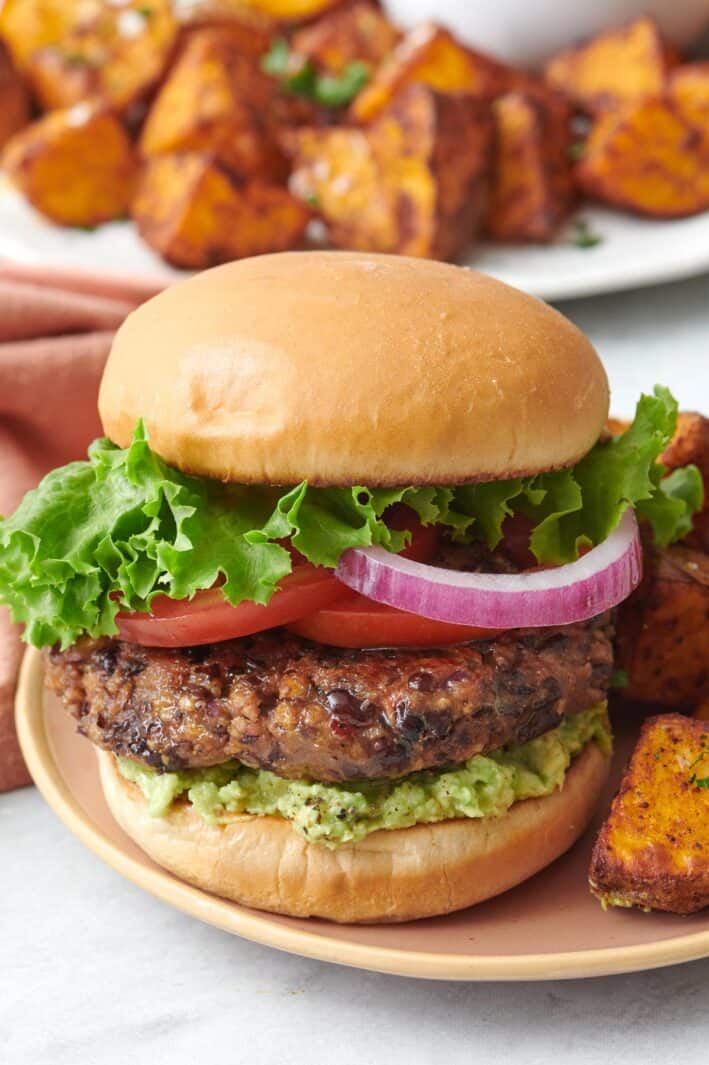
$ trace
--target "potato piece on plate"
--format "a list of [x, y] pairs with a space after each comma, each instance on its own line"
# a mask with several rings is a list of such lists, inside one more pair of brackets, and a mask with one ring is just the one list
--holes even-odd
[[259, 176], [273, 180], [282, 180], [286, 174], [285, 161], [274, 140], [270, 119], [270, 107], [276, 87], [273, 81], [261, 72], [252, 56], [244, 54], [241, 37], [232, 35], [227, 28], [210, 28], [194, 31], [157, 97], [146, 119], [140, 141], [140, 150], [145, 157], [188, 152], [207, 152], [237, 176]]
[[485, 224], [488, 234], [495, 240], [547, 241], [552, 237], [572, 206], [574, 193], [570, 155], [570, 109], [561, 98], [550, 95], [548, 101], [520, 93], [509, 93], [497, 99], [493, 104], [497, 135], [490, 202]]
[[545, 68], [545, 77], [550, 85], [563, 93], [583, 108], [593, 113], [614, 109], [622, 104], [661, 94], [664, 90], [669, 72], [678, 60], [676, 54], [664, 39], [655, 21], [650, 16], [643, 16], [627, 25], [604, 32], [577, 47], [563, 51], [550, 59]]
[[582, 157], [576, 168], [576, 177], [581, 189], [592, 198], [645, 215], [661, 218], [684, 217], [709, 208], [709, 142], [704, 129], [692, 123], [691, 117], [684, 114], [677, 102], [667, 97], [643, 100], [602, 116], [592, 126]]
[[709, 724], [676, 714], [647, 719], [620, 788], [594, 847], [589, 874], [591, 889], [604, 905], [655, 909], [681, 914], [694, 913], [709, 905]]
[[486, 200], [493, 130], [490, 108], [483, 102], [466, 95], [449, 96], [437, 93], [422, 84], [403, 89], [389, 109], [369, 128], [304, 129], [294, 134], [291, 143], [295, 160], [290, 189], [312, 206], [325, 222], [332, 243], [338, 247], [438, 258], [453, 258], [473, 237]]
[[283, 188], [258, 180], [240, 180], [225, 173], [205, 155], [193, 154], [159, 156], [148, 162], [132, 206], [132, 215], [144, 240], [169, 262], [179, 267], [202, 268], [253, 255], [291, 249], [299, 243], [309, 217], [308, 209]]
[[678, 67], [672, 74], [670, 78], [669, 89], [671, 95], [686, 118], [703, 130], [705, 138], [709, 141], [709, 61], [689, 64]]
[[73, 5], [75, 13], [73, 23], [60, 37], [29, 54], [25, 62], [25, 73], [36, 97], [45, 109], [63, 108], [90, 98], [99, 98], [117, 110], [124, 110], [147, 93], [161, 77], [173, 50], [178, 29], [169, 0], [152, 0], [148, 4], [135, 0], [129, 0], [122, 4], [95, 4]]
[[5, 0], [0, 5], [0, 36], [5, 40], [19, 69], [24, 72], [25, 65], [30, 56], [43, 47], [57, 42], [67, 35], [75, 21], [77, 13], [77, 3], [66, 0]]
[[182, 5], [185, 10], [185, 19], [236, 18], [243, 21], [293, 23], [309, 20], [343, 4], [343, 0], [187, 0]]
[[403, 87], [413, 83], [422, 83], [442, 93], [469, 93], [489, 100], [510, 89], [510, 71], [505, 65], [481, 53], [474, 52], [461, 44], [446, 30], [431, 23], [419, 26], [406, 35], [384, 63], [380, 66], [371, 82], [358, 94], [351, 107], [351, 117], [358, 122], [369, 122], [387, 107]]
[[244, 7], [279, 21], [288, 22], [299, 22], [316, 17], [332, 9], [342, 5], [343, 0], [241, 0]]
[[617, 664], [628, 674], [628, 684], [623, 693], [627, 699], [689, 709], [709, 694], [709, 555], [683, 545], [676, 545], [663, 549], [647, 548], [644, 553], [645, 572], [640, 586], [619, 610], [617, 628]]
[[23, 80], [14, 66], [9, 53], [0, 39], [0, 149], [11, 136], [30, 122], [30, 107], [29, 98]]
[[363, 62], [374, 68], [388, 55], [399, 41], [401, 34], [397, 29], [375, 5], [367, 0], [357, 0], [352, 5], [326, 14], [313, 23], [297, 31], [291, 39], [291, 50], [294, 55], [304, 60], [311, 60], [319, 70], [339, 75], [352, 62]]
[[100, 105], [83, 103], [67, 110], [51, 112], [15, 135], [6, 146], [3, 161], [7, 174], [35, 208], [52, 220], [62, 225], [91, 227], [126, 215], [129, 206], [138, 170], [138, 164], [132, 144], [119, 119]]

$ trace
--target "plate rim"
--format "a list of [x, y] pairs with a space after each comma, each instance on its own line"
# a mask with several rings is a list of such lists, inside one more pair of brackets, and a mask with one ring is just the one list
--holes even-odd
[[42, 652], [31, 647], [25, 652], [20, 670], [15, 700], [16, 727], [22, 752], [37, 789], [61, 821], [88, 849], [130, 882], [178, 910], [229, 933], [266, 946], [313, 959], [388, 974], [429, 979], [473, 981], [538, 981], [608, 975], [653, 969], [709, 956], [709, 930], [629, 947], [612, 947], [542, 954], [500, 955], [464, 955], [411, 951], [349, 942], [274, 923], [270, 916], [227, 902], [177, 879], [166, 870], [147, 868], [107, 838], [72, 795], [51, 753], [44, 723]]
[[[622, 247], [613, 265], [606, 263], [602, 270], [578, 279], [575, 271], [557, 273], [554, 278], [521, 285], [517, 276], [501, 277], [494, 271], [490, 275], [516, 287], [520, 287], [543, 301], [552, 303], [610, 295], [692, 279], [709, 271], [709, 247], [700, 241], [684, 242], [682, 259], [663, 260], [661, 264], [641, 258], [634, 259], [632, 269], [628, 269]], [[164, 286], [186, 279], [196, 271], [177, 269], [161, 261], [149, 269], [142, 266], [115, 270], [81, 264], [74, 266], [71, 261], [57, 262], [52, 254], [49, 265], [59, 270], [79, 271], [89, 274], [99, 273], [117, 284], [132, 282], [158, 283]], [[709, 210], [683, 218], [648, 218], [592, 201], [587, 201], [579, 206], [569, 220], [595, 210], [657, 227], [659, 240], [663, 224], [690, 223], [703, 218], [709, 226]], [[472, 244], [458, 263], [465, 268], [489, 273], [489, 265], [484, 261], [486, 249], [515, 248], [515, 242], [481, 240]], [[24, 243], [20, 252], [17, 245], [4, 252], [0, 246], [0, 261], [30, 266], [47, 263], [42, 250]], [[25, 198], [0, 173], [0, 201], [19, 201], [37, 216], [43, 224], [53, 225], [34, 210]], [[482, 253], [481, 261], [476, 261], [477, 253]], [[84, 234], [89, 240], [96, 234]], [[548, 250], [553, 255], [553, 241]]]

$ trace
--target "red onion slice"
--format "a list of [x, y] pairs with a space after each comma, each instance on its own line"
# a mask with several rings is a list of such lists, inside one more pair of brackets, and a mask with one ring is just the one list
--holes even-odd
[[589, 619], [620, 603], [638, 586], [642, 575], [642, 552], [637, 522], [633, 510], [629, 508], [614, 531], [600, 544], [574, 562], [559, 567], [518, 574], [467, 573], [439, 568], [409, 560], [378, 547], [348, 549], [342, 556], [335, 571], [340, 581], [373, 600], [412, 613], [436, 620], [488, 628], [544, 627], [569, 624]]

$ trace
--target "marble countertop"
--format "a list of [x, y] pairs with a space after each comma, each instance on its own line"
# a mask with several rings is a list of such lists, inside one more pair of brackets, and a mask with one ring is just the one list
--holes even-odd
[[[290, 956], [231, 937], [174, 911], [122, 879], [74, 840], [33, 789], [0, 796], [0, 1062], [6, 1065], [150, 1065], [217, 1062], [255, 1065], [333, 1061], [340, 1065], [494, 1062], [514, 1059], [524, 1065], [547, 1065], [550, 1057], [566, 1065], [705, 1063], [709, 1024], [709, 960], [649, 973], [590, 980], [510, 985], [421, 982], [351, 970]], [[614, 395], [613, 413], [631, 415], [636, 396], [658, 381], [671, 385], [683, 407], [709, 409], [709, 275], [684, 283], [566, 304], [562, 309], [591, 336], [607, 366]]]

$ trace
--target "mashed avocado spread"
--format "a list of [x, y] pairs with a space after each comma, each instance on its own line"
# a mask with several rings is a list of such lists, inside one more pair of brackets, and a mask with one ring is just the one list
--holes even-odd
[[241, 814], [268, 815], [285, 817], [307, 840], [331, 847], [358, 840], [379, 829], [396, 829], [462, 817], [479, 818], [503, 815], [516, 801], [548, 795], [561, 786], [572, 759], [593, 739], [605, 753], [611, 750], [612, 740], [605, 701], [582, 713], [564, 718], [558, 727], [524, 744], [509, 744], [487, 755], [478, 755], [451, 769], [419, 771], [400, 779], [336, 784], [283, 779], [268, 771], [251, 769], [234, 760], [209, 769], [161, 773], [130, 759], [118, 758], [121, 775], [139, 786], [153, 816], [165, 816], [173, 802], [184, 795], [200, 815], [211, 824], [224, 823]]

